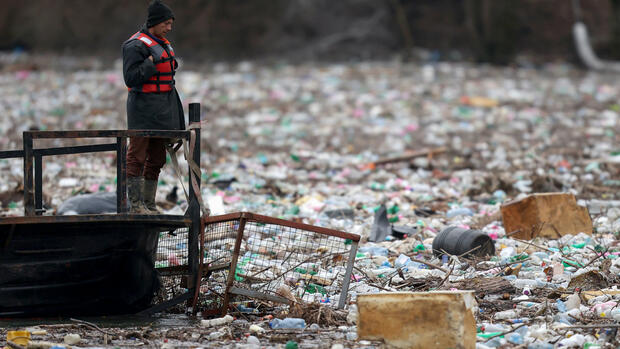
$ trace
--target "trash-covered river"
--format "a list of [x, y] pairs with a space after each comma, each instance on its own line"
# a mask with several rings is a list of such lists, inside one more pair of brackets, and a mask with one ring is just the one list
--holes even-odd
[[[184, 315], [165, 314], [149, 319], [122, 317], [51, 320], [2, 320], [0, 334], [2, 342], [8, 331], [28, 327], [35, 339], [61, 344], [67, 334], [80, 334], [77, 346], [218, 347], [381, 347], [383, 342], [358, 339], [354, 305], [358, 294], [402, 291], [475, 290], [477, 305], [475, 314], [477, 347], [518, 347], [539, 348], [568, 347], [606, 348], [618, 346], [617, 331], [620, 263], [617, 234], [620, 229], [620, 125], [620, 83], [615, 75], [583, 71], [562, 63], [536, 67], [496, 67], [455, 62], [435, 63], [404, 63], [398, 61], [319, 64], [216, 63], [179, 71], [177, 86], [187, 112], [187, 103], [202, 103], [202, 195], [214, 215], [244, 210], [359, 234], [362, 238], [350, 285], [346, 311], [327, 322], [323, 316], [315, 327], [308, 317], [302, 329], [272, 329], [273, 316], [287, 318], [282, 308], [253, 314], [234, 314], [235, 320], [214, 327]], [[124, 129], [126, 92], [119, 67], [96, 69], [84, 62], [78, 69], [63, 72], [9, 61], [4, 57], [4, 70], [0, 75], [0, 103], [4, 111], [0, 121], [0, 150], [21, 149], [21, 132], [30, 129]], [[573, 193], [579, 206], [588, 207], [592, 230], [531, 239], [517, 238], [504, 227], [500, 205], [532, 195], [553, 192]], [[76, 194], [115, 191], [115, 161], [111, 155], [60, 156], [44, 163], [44, 199], [50, 215], [66, 199]], [[440, 257], [432, 253], [434, 237], [449, 226], [479, 230], [493, 242], [494, 255], [469, 260], [463, 256]], [[19, 188], [23, 167], [21, 159], [0, 160], [2, 215], [22, 215], [23, 209]], [[181, 190], [176, 201], [164, 200], [179, 183], [169, 164], [161, 175], [157, 203], [167, 213], [182, 214], [187, 204]], [[391, 234], [369, 243], [381, 209], [388, 224], [410, 228], [409, 234]], [[181, 168], [188, 168], [180, 156]]]

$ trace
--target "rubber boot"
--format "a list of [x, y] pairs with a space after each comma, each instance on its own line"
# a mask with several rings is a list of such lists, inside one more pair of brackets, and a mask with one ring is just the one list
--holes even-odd
[[130, 206], [130, 213], [139, 214], [148, 214], [149, 212], [144, 204], [143, 199], [143, 195], [144, 177], [127, 177], [127, 189]]
[[144, 203], [146, 207], [150, 214], [161, 214], [157, 207], [155, 200], [157, 189], [158, 180], [145, 180], [144, 185]]

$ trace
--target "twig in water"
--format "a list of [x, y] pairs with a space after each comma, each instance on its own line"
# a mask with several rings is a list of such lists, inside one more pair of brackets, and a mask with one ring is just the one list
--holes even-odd
[[479, 245], [462, 254], [457, 256], [459, 258], [464, 256], [479, 249], [482, 245]]
[[496, 273], [495, 274], [496, 276], [500, 276], [504, 271], [506, 267], [509, 267], [515, 264], [520, 264], [524, 262], [529, 260], [529, 257], [527, 257], [521, 260], [504, 264], [497, 267], [497, 268], [501, 269]]
[[587, 267], [605, 254], [602, 253], [600, 254], [596, 253], [598, 254], [587, 263], [584, 266], [584, 268]]
[[570, 317], [576, 320], [577, 321], [582, 322], [582, 323], [587, 321], [579, 317], [577, 317], [569, 313], [570, 314], [566, 314]]
[[436, 288], [438, 289], [440, 287], [444, 284], [452, 273], [456, 265], [456, 263], [451, 260], [452, 266], [450, 270], [445, 277]]
[[446, 273], [449, 271], [441, 267], [426, 261], [414, 258], [411, 258], [411, 261], [423, 264], [435, 269], [442, 271], [442, 272]]
[[238, 305], [232, 304], [231, 304], [234, 308], [244, 319], [249, 321], [249, 318], [236, 306]]
[[520, 232], [521, 230], [522, 229], [518, 229], [516, 230], [515, 230], [505, 234], [505, 237], [507, 237], [515, 234]]
[[85, 326], [90, 327], [101, 332], [105, 334], [112, 335], [114, 334], [105, 331], [93, 323], [91, 323], [86, 321], [73, 318], [70, 318], [71, 321], [77, 322], [77, 323]]
[[605, 258], [604, 257], [604, 256], [607, 252], [608, 254], [609, 248], [605, 248], [607, 249], [599, 254], [597, 251], [590, 248], [587, 248], [590, 250], [594, 252], [595, 252], [595, 257], [592, 258], [588, 263], [584, 265], [584, 268], [587, 267], [601, 257]]
[[603, 324], [597, 324], [579, 325], [575, 325], [565, 326], [561, 328], [563, 329], [568, 329], [589, 328], [620, 328], [620, 324], [612, 323], [607, 323]]
[[13, 349], [24, 349], [27, 347], [22, 346], [11, 341], [7, 340], [7, 346]]
[[537, 245], [531, 242], [524, 240], [516, 238], [512, 238], [515, 240], [519, 242], [527, 244], [533, 247], [535, 247], [542, 250], [553, 253], [554, 251], [551, 250], [545, 247]]
[[[531, 242], [515, 238], [512, 238], [515, 240], [529, 245], [533, 247], [535, 247], [548, 252], [554, 253], [555, 252], [549, 249], [532, 243]], [[565, 262], [570, 265], [577, 268], [581, 268], [578, 263], [574, 261], [567, 258], [560, 248], [560, 253], [562, 254], [564, 258], [564, 262]]]
[[386, 291], [393, 291], [393, 289], [388, 289], [380, 285], [377, 285], [375, 282], [375, 278], [370, 277], [369, 275], [362, 270], [354, 266], [353, 269], [354, 269], [363, 274], [369, 281], [369, 285], [380, 289]]

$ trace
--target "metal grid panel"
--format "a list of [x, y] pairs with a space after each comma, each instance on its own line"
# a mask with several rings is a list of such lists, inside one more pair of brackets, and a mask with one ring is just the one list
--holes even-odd
[[161, 232], [159, 238], [155, 265], [162, 273], [166, 274], [178, 268], [173, 267], [187, 266], [188, 262], [188, 228], [181, 228], [170, 232]]
[[214, 315], [219, 314], [224, 306], [225, 295], [226, 291], [226, 282], [233, 257], [233, 251], [239, 232], [240, 220], [238, 215], [236, 216], [214, 217], [209, 218], [210, 222], [206, 223], [201, 232], [201, 236], [200, 240], [202, 244], [200, 272], [202, 276], [200, 282], [200, 291], [196, 300], [196, 310], [200, 310], [205, 315]]
[[196, 300], [196, 310], [201, 310], [204, 316], [220, 314], [225, 305], [226, 283], [228, 274], [233, 257], [233, 250], [239, 233], [240, 219], [233, 217], [205, 224], [202, 233], [201, 239], [202, 247], [201, 251], [202, 256], [200, 270], [202, 276], [200, 282], [200, 291]]
[[328, 302], [333, 295], [342, 293], [342, 280], [346, 272], [347, 257], [350, 252], [351, 242], [338, 237], [325, 235], [307, 230], [274, 224], [265, 224], [260, 222], [248, 221], [245, 226], [239, 256], [235, 273], [233, 287], [245, 289], [263, 293], [275, 295], [279, 288], [284, 285], [291, 289], [293, 295], [309, 302], [319, 301]]
[[357, 247], [359, 236], [329, 229], [247, 213], [236, 213], [222, 216], [209, 217], [205, 223], [204, 236], [204, 245], [205, 249], [202, 270], [203, 279], [201, 284], [198, 308], [205, 314], [215, 314], [226, 313], [228, 306], [243, 312], [250, 311], [264, 300], [284, 303], [288, 303], [287, 294], [280, 291], [284, 285], [293, 296], [308, 302], [336, 303], [335, 295], [343, 295], [337, 306], [342, 307], [346, 298], [351, 270]]
[[206, 267], [210, 269], [218, 269], [222, 266], [229, 266], [231, 262], [234, 247], [238, 232], [240, 220], [235, 218], [234, 220], [219, 222], [206, 225], [204, 233], [204, 249], [203, 262]]
[[[200, 291], [198, 301], [200, 309], [221, 309], [228, 271], [230, 267], [235, 241], [237, 237], [239, 225], [239, 218], [206, 225], [200, 239], [204, 244], [204, 248], [199, 251], [202, 255]], [[160, 304], [182, 294], [187, 291], [187, 283], [184, 278], [190, 274], [188, 261], [189, 249], [189, 228], [182, 228], [171, 232], [164, 232], [160, 234], [155, 265], [161, 276], [162, 286], [155, 303]], [[183, 307], [179, 307], [178, 311], [183, 311]]]
[[[254, 307], [262, 300], [287, 303], [290, 295], [308, 302], [321, 302], [335, 304], [342, 308], [345, 301], [359, 236], [338, 231], [249, 213], [235, 213], [222, 216], [214, 216], [204, 219], [201, 234], [199, 291], [195, 300], [196, 310], [202, 311], [204, 315], [226, 313], [229, 305], [241, 311]], [[181, 275], [189, 275], [188, 254], [188, 229], [179, 229], [171, 234], [162, 232], [159, 242], [156, 264], [162, 276], [163, 286], [158, 302], [166, 301], [184, 292]], [[282, 287], [291, 292], [282, 292]], [[340, 297], [337, 301], [334, 296]]]
[[[188, 228], [180, 228], [170, 232], [162, 232], [159, 237], [155, 265], [156, 270], [160, 273], [161, 287], [154, 301], [155, 304], [161, 304], [187, 292], [185, 277], [189, 272], [188, 261]], [[184, 308], [181, 306], [168, 310], [174, 312], [176, 311], [180, 312], [184, 312]]]

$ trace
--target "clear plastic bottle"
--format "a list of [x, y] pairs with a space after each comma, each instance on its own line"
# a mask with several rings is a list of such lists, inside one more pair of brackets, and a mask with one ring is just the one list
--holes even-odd
[[559, 299], [556, 301], [556, 305], [559, 312], [563, 313], [567, 311], [567, 309], [565, 303]]
[[537, 257], [541, 259], [542, 260], [548, 259], [549, 258], [549, 254], [545, 252], [536, 251], [538, 252], [534, 252], [532, 255]]
[[388, 254], [388, 249], [384, 247], [369, 245], [371, 246], [366, 246], [359, 248], [359, 252], [366, 253], [370, 253], [370, 255], [375, 256], [387, 256]]
[[408, 265], [411, 261], [410, 257], [407, 256], [403, 254], [400, 254], [398, 258], [396, 259], [394, 263], [395, 267], [403, 267]]
[[500, 324], [486, 324], [484, 325], [485, 329], [485, 332], [489, 333], [490, 332], [501, 332], [506, 331], [508, 327], [504, 325]]
[[298, 328], [302, 329], [306, 327], [305, 320], [300, 318], [286, 318], [284, 319], [274, 319], [269, 323], [271, 328], [274, 329], [291, 329]]
[[507, 341], [513, 344], [519, 345], [524, 343], [524, 340], [522, 335], [518, 333], [511, 333], [506, 337]]
[[553, 320], [556, 322], [562, 323], [564, 324], [571, 325], [575, 320], [564, 313], [558, 313], [554, 315]]
[[513, 319], [518, 317], [518, 315], [517, 311], [513, 310], [506, 310], [504, 311], [500, 311], [495, 313], [494, 315], [494, 319], [497, 320], [504, 320]]
[[526, 288], [533, 289], [537, 287], [538, 285], [537, 281], [532, 279], [516, 279], [518, 280], [514, 280], [513, 286], [517, 288], [522, 289]]
[[576, 334], [572, 336], [571, 337], [562, 339], [562, 340], [557, 343], [561, 346], [570, 347], [583, 347], [586, 341], [586, 337], [581, 334]]
[[506, 344], [506, 339], [497, 337], [494, 338], [489, 340], [483, 343], [486, 345], [486, 346], [495, 348]]

